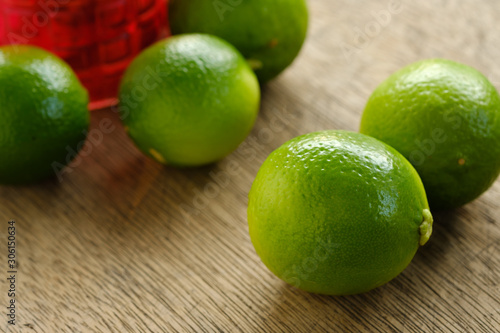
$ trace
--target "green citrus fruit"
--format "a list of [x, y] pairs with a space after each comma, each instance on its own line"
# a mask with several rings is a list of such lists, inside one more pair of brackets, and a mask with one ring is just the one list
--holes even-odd
[[147, 49], [135, 59], [126, 72], [121, 85], [120, 98], [122, 119], [130, 136], [144, 153], [162, 163], [177, 166], [198, 166], [218, 161], [236, 149], [251, 131], [258, 112], [260, 100], [260, 88], [256, 77], [239, 52], [232, 46], [218, 37], [200, 34], [189, 34], [172, 37], [159, 42]]
[[20, 45], [0, 47], [0, 184], [18, 184], [36, 182], [55, 175], [62, 167], [71, 161], [71, 151], [76, 151], [83, 146], [89, 124], [88, 95], [71, 68], [59, 58], [41, 49]]
[[490, 187], [500, 173], [500, 97], [493, 85], [481, 74], [471, 67], [447, 60], [436, 59], [418, 62], [410, 65], [393, 74], [374, 91], [367, 104], [362, 118], [360, 131], [383, 141], [395, 148], [412, 163], [420, 175], [426, 189], [431, 209], [446, 209], [461, 206], [475, 199]]
[[236, 47], [248, 60], [261, 82], [265, 82], [275, 77], [291, 64], [298, 54], [306, 37], [308, 22], [308, 13], [306, 0], [237, 0], [233, 1], [193, 0], [171, 0], [169, 12], [171, 28], [173, 33], [187, 33], [198, 32], [216, 35], [228, 41]]
[[273, 152], [262, 165], [252, 186], [249, 196], [248, 218], [250, 235], [256, 251], [266, 266], [281, 279], [306, 291], [323, 294], [340, 295], [362, 293], [382, 285], [394, 278], [407, 267], [420, 245], [425, 244], [432, 231], [432, 220], [423, 186], [418, 174], [408, 161], [394, 149], [375, 139], [362, 134], [343, 131], [322, 131], [301, 136], [289, 141]]

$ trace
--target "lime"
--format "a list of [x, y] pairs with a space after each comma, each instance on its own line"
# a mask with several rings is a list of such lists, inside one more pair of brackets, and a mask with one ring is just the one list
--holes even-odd
[[307, 134], [288, 141], [269, 156], [260, 169], [250, 191], [249, 198], [248, 217], [250, 236], [257, 253], [268, 268], [281, 279], [308, 292], [337, 295], [362, 293], [387, 283], [405, 269], [414, 256], [419, 246], [425, 244], [432, 231], [432, 219], [422, 183], [416, 171], [406, 159], [390, 146], [363, 134], [334, 130]]
[[187, 34], [173, 37], [159, 42], [150, 47], [137, 57], [126, 71], [120, 90], [120, 107], [122, 119], [131, 138], [144, 153], [162, 163], [177, 166], [199, 166], [220, 160], [237, 148], [250, 132], [256, 119], [260, 102], [260, 90], [257, 78], [239, 52], [232, 46], [218, 37], [200, 34]]
[[477, 198], [490, 187], [500, 173], [500, 98], [494, 86], [480, 73], [471, 67], [447, 60], [436, 59], [422, 61], [410, 65], [393, 74], [374, 91], [367, 104], [361, 122], [361, 132], [379, 139], [394, 147], [412, 163], [422, 178], [432, 209], [448, 209], [463, 205]]
[[19, 45], [0, 47], [0, 184], [18, 184], [36, 182], [55, 175], [75, 154], [70, 154], [83, 146], [89, 124], [88, 95], [71, 68], [59, 58], [41, 49]]
[[298, 54], [306, 37], [308, 22], [308, 13], [306, 0], [242, 0], [230, 1], [196, 0], [170, 0], [169, 19], [173, 34], [198, 32], [216, 35], [228, 41], [236, 47], [248, 60], [261, 82], [265, 82], [275, 77], [291, 64]]

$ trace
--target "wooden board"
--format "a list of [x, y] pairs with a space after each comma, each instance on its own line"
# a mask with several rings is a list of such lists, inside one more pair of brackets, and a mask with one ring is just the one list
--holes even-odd
[[[115, 114], [109, 110], [92, 113], [92, 126], [97, 129], [101, 121], [111, 119], [114, 129], [95, 142], [90, 153], [78, 158], [60, 183], [56, 181], [25, 187], [0, 187], [0, 296], [1, 308], [0, 331], [4, 332], [287, 332], [329, 331], [334, 332], [499, 332], [500, 322], [500, 181], [477, 201], [449, 213], [437, 214], [434, 234], [428, 245], [421, 249], [409, 267], [392, 282], [367, 294], [348, 297], [330, 297], [307, 294], [283, 283], [265, 268], [253, 250], [248, 234], [246, 218], [247, 193], [259, 167], [269, 153], [289, 139], [303, 133], [325, 129], [357, 130], [364, 105], [372, 90], [393, 71], [416, 60], [433, 57], [450, 58], [479, 68], [500, 88], [500, 1], [451, 0], [427, 1], [310, 0], [311, 22], [308, 40], [300, 57], [290, 69], [264, 89], [261, 113], [255, 128], [248, 140], [232, 155], [216, 165], [194, 170], [179, 170], [161, 166], [141, 155], [125, 135]], [[7, 289], [7, 222], [16, 219], [19, 264], [17, 278], [17, 326], [6, 326]], [[390, 9], [394, 12], [378, 24], [372, 13]], [[366, 28], [372, 36], [355, 39], [357, 32]]]

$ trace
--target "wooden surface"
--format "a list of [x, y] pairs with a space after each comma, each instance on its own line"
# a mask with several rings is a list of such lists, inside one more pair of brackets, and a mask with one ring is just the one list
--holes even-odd
[[[179, 170], [163, 167], [144, 157], [136, 150], [119, 126], [118, 118], [110, 110], [93, 113], [92, 125], [95, 129], [103, 119], [111, 119], [116, 127], [88, 155], [75, 161], [71, 173], [64, 174], [62, 183], [55, 181], [28, 187], [0, 187], [0, 299], [3, 314], [7, 301], [6, 260], [7, 220], [17, 220], [18, 260], [18, 325], [7, 328], [5, 315], [0, 320], [0, 331], [17, 332], [289, 332], [360, 332], [500, 332], [500, 181], [478, 200], [456, 211], [436, 215], [435, 231], [429, 243], [420, 250], [409, 267], [392, 282], [367, 294], [348, 297], [330, 297], [307, 294], [285, 284], [271, 274], [258, 259], [249, 240], [246, 218], [247, 193], [259, 167], [269, 153], [289, 139], [303, 133], [325, 129], [357, 130], [362, 109], [371, 91], [393, 71], [415, 60], [432, 57], [445, 57], [472, 65], [488, 75], [496, 85], [500, 87], [500, 2], [464, 0], [402, 1], [399, 13], [391, 15], [390, 22], [373, 33], [364, 44], [353, 44], [357, 31], [375, 22], [371, 13], [389, 8], [391, 1], [310, 0], [311, 20], [309, 38], [300, 57], [289, 70], [264, 89], [262, 108], [256, 127], [247, 141], [232, 155], [216, 165], [196, 170]], [[358, 51], [346, 57], [340, 45], [358, 46]]]

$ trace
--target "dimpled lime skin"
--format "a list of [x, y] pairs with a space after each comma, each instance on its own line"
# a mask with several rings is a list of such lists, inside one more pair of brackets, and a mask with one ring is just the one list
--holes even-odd
[[256, 77], [239, 52], [231, 45], [217, 37], [203, 34], [187, 34], [173, 37], [159, 42], [149, 48], [136, 58], [126, 72], [120, 88], [121, 117], [129, 135], [144, 153], [162, 163], [177, 166], [198, 166], [216, 162], [234, 151], [250, 132], [256, 120], [260, 103], [260, 88]]
[[377, 88], [370, 97], [363, 114], [360, 131], [383, 141], [395, 148], [412, 163], [420, 175], [426, 189], [432, 210], [448, 209], [461, 206], [477, 198], [491, 186], [500, 173], [500, 98], [494, 86], [480, 73], [471, 67], [447, 60], [433, 59], [411, 64], [392, 75]]
[[292, 63], [299, 53], [306, 37], [308, 24], [308, 12], [306, 0], [246, 0], [242, 1], [184, 0], [170, 0], [169, 20], [173, 34], [198, 32], [216, 35], [230, 42], [248, 59], [262, 83], [267, 82], [279, 74]]
[[415, 255], [421, 240], [420, 226], [425, 219], [428, 223], [429, 233], [422, 243], [426, 241], [432, 229], [432, 217], [424, 212], [428, 206], [423, 186], [417, 173], [408, 161], [392, 148], [373, 138], [357, 133], [331, 130], [303, 135], [289, 141], [273, 152], [262, 165], [252, 186], [249, 196], [248, 217], [250, 236], [257, 253], [268, 268], [281, 279], [305, 291], [322, 294], [339, 295], [362, 293], [387, 283], [405, 269]]
[[53, 165], [54, 161], [63, 165], [67, 164], [68, 147], [75, 151], [79, 148], [79, 144], [84, 142], [89, 123], [88, 94], [70, 67], [59, 58], [41, 49], [25, 46], [5, 46], [0, 48], [0, 184], [26, 184], [36, 182], [56, 175]]

